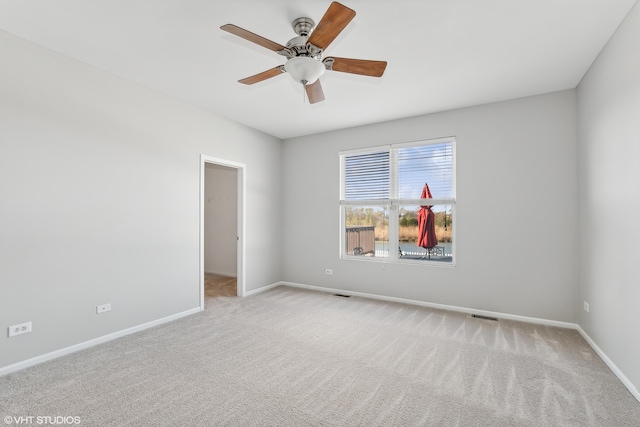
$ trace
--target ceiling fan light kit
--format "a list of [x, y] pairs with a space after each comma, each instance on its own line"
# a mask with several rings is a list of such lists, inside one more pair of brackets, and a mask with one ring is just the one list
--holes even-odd
[[302, 83], [303, 86], [313, 83], [325, 72], [325, 65], [316, 59], [309, 57], [300, 56], [292, 58], [285, 63], [284, 68], [292, 77], [297, 82]]
[[317, 26], [312, 19], [305, 17], [298, 18], [292, 22], [293, 31], [299, 35], [288, 41], [286, 47], [258, 35], [231, 24], [222, 25], [221, 29], [271, 50], [287, 58], [285, 64], [238, 81], [244, 84], [254, 84], [286, 72], [290, 74], [295, 81], [301, 83], [304, 87], [310, 102], [315, 103], [325, 99], [323, 91], [319, 78], [327, 70], [376, 77], [381, 77], [387, 65], [386, 61], [377, 61], [332, 57], [322, 58], [322, 53], [355, 16], [355, 11], [337, 2], [333, 1]]

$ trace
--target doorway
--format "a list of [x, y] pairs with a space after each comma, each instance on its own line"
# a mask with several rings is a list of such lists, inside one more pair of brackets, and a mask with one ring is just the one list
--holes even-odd
[[201, 160], [201, 177], [200, 195], [201, 199], [200, 220], [200, 307], [203, 311], [205, 307], [205, 284], [211, 284], [224, 285], [225, 281], [237, 283], [232, 295], [244, 296], [245, 285], [244, 262], [245, 254], [243, 240], [243, 235], [245, 218], [244, 209], [245, 165], [240, 163], [202, 155]]

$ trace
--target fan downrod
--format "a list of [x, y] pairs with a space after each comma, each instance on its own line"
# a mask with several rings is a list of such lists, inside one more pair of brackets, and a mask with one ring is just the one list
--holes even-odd
[[292, 23], [293, 31], [300, 36], [309, 36], [312, 30], [315, 26], [315, 22], [311, 19], [306, 17], [302, 17], [295, 19]]

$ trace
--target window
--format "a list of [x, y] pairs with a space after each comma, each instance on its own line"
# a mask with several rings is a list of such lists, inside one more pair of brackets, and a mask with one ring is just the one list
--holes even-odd
[[[341, 258], [347, 258], [407, 262], [452, 264], [454, 260], [455, 194], [455, 138], [446, 138], [435, 140], [393, 145], [340, 153]], [[421, 196], [425, 194], [429, 200], [428, 205]]]

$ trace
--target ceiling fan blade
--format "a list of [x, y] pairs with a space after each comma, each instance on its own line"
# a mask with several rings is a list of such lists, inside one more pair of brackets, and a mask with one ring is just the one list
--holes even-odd
[[362, 60], [358, 59], [334, 57], [326, 57], [323, 61], [329, 70], [375, 77], [381, 77], [386, 69], [387, 61]]
[[254, 84], [276, 76], [281, 74], [285, 72], [283, 70], [283, 66], [279, 66], [272, 69], [267, 70], [258, 74], [240, 80], [237, 82], [249, 85]]
[[325, 99], [324, 93], [319, 79], [314, 82], [315, 83], [305, 85], [305, 88], [310, 104], [313, 104], [319, 102], [326, 100]]
[[239, 27], [232, 24], [227, 24], [220, 27], [223, 30], [266, 48], [281, 54], [284, 54], [286, 47], [279, 44], [249, 31]]
[[317, 47], [325, 50], [329, 45], [349, 23], [355, 16], [356, 12], [349, 8], [337, 2], [332, 2], [327, 11], [309, 37], [308, 42]]

